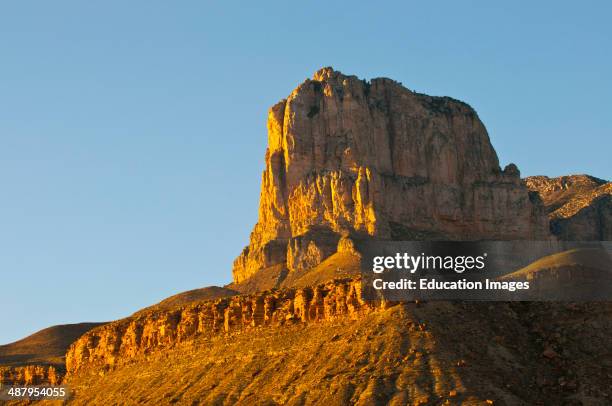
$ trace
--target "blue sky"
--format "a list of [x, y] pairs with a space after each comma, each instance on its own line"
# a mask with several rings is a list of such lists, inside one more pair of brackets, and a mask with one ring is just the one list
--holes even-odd
[[0, 343], [9, 342], [52, 324], [116, 319], [180, 291], [212, 284], [225, 284], [231, 280], [231, 262], [243, 247], [256, 220], [260, 178], [266, 142], [265, 122], [267, 109], [323, 65], [366, 78], [389, 76], [416, 91], [462, 99], [475, 107], [486, 126], [503, 165], [515, 161], [524, 175], [585, 173], [612, 179], [610, 156], [612, 128], [612, 29], [609, 23], [610, 2], [514, 2], [502, 6], [486, 2], [345, 2], [224, 2], [110, 1], [100, 2], [67, 1], [2, 3], [0, 12], [0, 304], [4, 317], [0, 331]]

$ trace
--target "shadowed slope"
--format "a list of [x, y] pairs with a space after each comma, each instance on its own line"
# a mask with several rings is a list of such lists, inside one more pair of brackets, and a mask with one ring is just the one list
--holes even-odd
[[54, 326], [44, 329], [16, 342], [0, 346], [0, 365], [11, 366], [17, 366], [29, 364], [46, 364], [63, 367], [65, 354], [69, 345], [82, 335], [93, 328], [105, 323], [80, 323], [78, 324], [71, 324]]

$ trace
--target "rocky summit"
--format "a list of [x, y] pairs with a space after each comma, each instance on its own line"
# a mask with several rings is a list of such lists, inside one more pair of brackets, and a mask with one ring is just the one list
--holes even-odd
[[485, 128], [475, 111], [466, 104], [448, 97], [434, 97], [413, 92], [392, 79], [380, 78], [368, 82], [324, 67], [296, 88], [288, 97], [272, 107], [268, 115], [268, 144], [262, 181], [258, 221], [251, 234], [250, 243], [233, 264], [234, 283], [240, 283], [259, 272], [276, 266], [290, 272], [315, 266], [337, 251], [337, 245], [342, 237], [415, 240], [430, 239], [463, 240], [492, 239], [544, 239], [549, 237], [547, 219], [540, 202], [521, 181], [518, 168], [511, 163], [502, 170]]

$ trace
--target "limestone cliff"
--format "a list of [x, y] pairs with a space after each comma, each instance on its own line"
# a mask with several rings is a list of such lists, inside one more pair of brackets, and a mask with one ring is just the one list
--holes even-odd
[[530, 190], [538, 192], [547, 208], [549, 215], [551, 232], [560, 238], [566, 240], [612, 240], [612, 183], [586, 175], [574, 175], [554, 178], [543, 176], [528, 177], [524, 180]]
[[26, 366], [0, 366], [0, 385], [16, 385], [16, 386], [49, 384], [54, 385], [60, 384], [64, 374], [53, 366], [45, 365], [28, 365]]
[[[407, 303], [373, 307], [352, 301], [351, 282], [343, 282], [314, 289], [282, 291], [202, 303], [194, 307], [150, 312], [138, 321], [133, 318], [94, 329], [72, 346], [68, 357], [71, 372], [64, 381], [74, 395], [69, 405], [118, 405], [131, 404], [170, 405], [387, 405], [608, 405], [612, 380], [609, 371], [612, 364], [611, 303], [566, 303], [522, 302], [509, 303], [451, 302]], [[142, 333], [134, 335], [140, 328], [129, 329], [129, 325], [142, 326]], [[274, 310], [266, 310], [271, 299], [275, 302]]]
[[322, 285], [300, 289], [277, 290], [200, 302], [171, 309], [156, 309], [140, 312], [131, 317], [113, 322], [91, 330], [73, 343], [66, 354], [66, 367], [69, 374], [74, 374], [83, 368], [96, 367], [110, 368], [128, 362], [134, 358], [172, 347], [178, 344], [198, 337], [203, 338], [232, 333], [264, 326], [280, 326], [302, 322], [330, 320], [340, 317], [345, 318], [357, 318], [380, 307], [385, 308], [385, 302], [365, 302], [361, 296], [361, 280], [336, 280]]
[[250, 244], [234, 262], [234, 282], [240, 283], [262, 269], [281, 264], [290, 272], [314, 266], [336, 251], [339, 238], [347, 235], [391, 239], [492, 239], [547, 238], [549, 233], [545, 218], [537, 200], [531, 201], [527, 188], [521, 182], [518, 169], [512, 164], [502, 170], [485, 128], [472, 108], [465, 103], [446, 97], [433, 97], [413, 92], [393, 80], [381, 78], [368, 82], [324, 67], [295, 89], [287, 98], [270, 109], [268, 119], [268, 144], [262, 181], [258, 221], [251, 235]]

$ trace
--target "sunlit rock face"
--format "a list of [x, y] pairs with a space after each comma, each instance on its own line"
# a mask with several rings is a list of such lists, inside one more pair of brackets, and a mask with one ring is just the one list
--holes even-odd
[[45, 365], [28, 365], [26, 366], [0, 366], [0, 385], [14, 386], [49, 385], [58, 385], [61, 381], [64, 375], [53, 366]]
[[285, 264], [290, 271], [314, 264], [335, 252], [339, 238], [346, 235], [387, 239], [500, 239], [549, 238], [547, 219], [538, 199], [530, 196], [528, 190], [521, 182], [519, 170], [513, 164], [502, 170], [485, 128], [474, 110], [465, 103], [446, 97], [433, 97], [413, 92], [392, 80], [380, 77], [369, 82], [324, 67], [295, 89], [288, 98], [271, 107], [268, 118], [268, 144], [262, 181], [258, 221], [251, 235], [250, 243], [234, 263], [234, 281], [239, 283], [260, 270], [273, 265]]
[[[124, 364], [137, 357], [173, 347], [179, 343], [191, 340], [197, 337], [212, 337], [238, 331], [248, 331], [260, 326], [277, 327], [289, 326], [299, 322], [329, 321], [339, 318], [359, 319], [374, 311], [385, 309], [395, 303], [380, 301], [363, 301], [361, 293], [361, 282], [357, 280], [336, 280], [319, 286], [296, 289], [280, 290], [205, 301], [169, 309], [154, 309], [125, 319], [119, 320], [89, 331], [71, 345], [66, 356], [66, 367], [69, 374], [74, 374], [81, 369], [95, 367], [111, 368]], [[30, 380], [21, 382], [39, 382]]]

